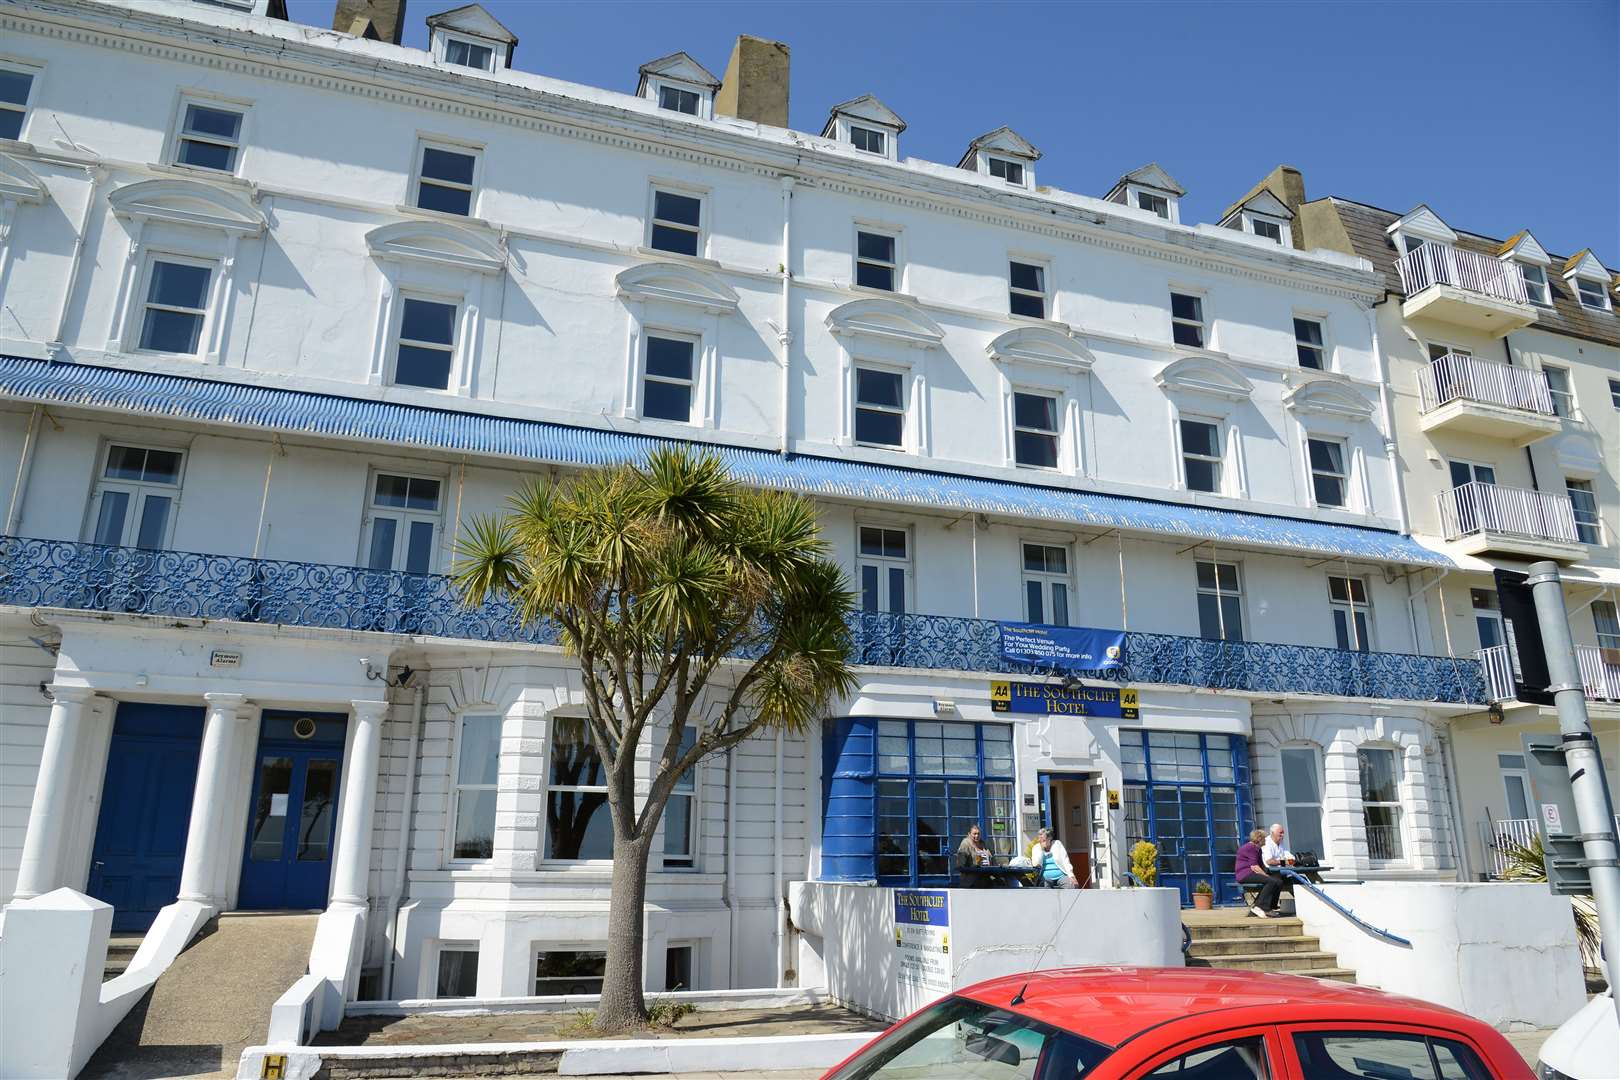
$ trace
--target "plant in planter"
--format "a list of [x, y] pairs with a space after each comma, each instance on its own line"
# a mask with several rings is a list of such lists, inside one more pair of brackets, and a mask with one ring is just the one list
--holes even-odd
[[1199, 881], [1193, 886], [1192, 895], [1194, 907], [1199, 910], [1210, 910], [1213, 905], [1213, 889], [1209, 881]]
[[1131, 872], [1147, 887], [1156, 886], [1157, 870], [1157, 846], [1147, 841], [1140, 841], [1133, 846], [1130, 851]]

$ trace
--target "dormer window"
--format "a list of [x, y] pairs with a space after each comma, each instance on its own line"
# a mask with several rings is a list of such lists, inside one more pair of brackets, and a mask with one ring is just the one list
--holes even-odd
[[1249, 219], [1250, 231], [1255, 235], [1263, 237], [1277, 243], [1282, 244], [1282, 224], [1276, 221], [1251, 215]]
[[695, 117], [708, 118], [713, 116], [713, 96], [721, 82], [686, 52], [676, 52], [644, 64], [639, 70], [638, 96], [655, 102], [660, 109]]
[[469, 39], [446, 36], [444, 60], [450, 64], [489, 72], [492, 68], [494, 46], [477, 43]]
[[431, 16], [426, 20], [430, 37], [430, 51], [435, 60], [447, 65], [486, 72], [494, 72], [510, 65], [517, 38], [479, 4], [473, 3]]
[[1544, 267], [1533, 263], [1519, 262], [1524, 279], [1528, 296], [1532, 303], [1542, 306], [1551, 306], [1550, 290]]
[[1262, 183], [1237, 203], [1227, 208], [1218, 224], [1222, 227], [1244, 232], [1284, 247], [1293, 247], [1292, 220], [1293, 212], [1281, 199]]
[[852, 147], [860, 152], [897, 161], [898, 137], [906, 126], [903, 120], [874, 96], [865, 95], [834, 107], [820, 135]]
[[1104, 198], [1109, 201], [1149, 213], [1173, 223], [1179, 223], [1179, 199], [1186, 192], [1158, 163], [1151, 163], [1122, 176]]
[[1583, 249], [1565, 263], [1562, 275], [1576, 296], [1581, 308], [1597, 311], [1612, 311], [1609, 289], [1614, 279], [1608, 270], [1589, 249]]
[[1020, 187], [1024, 185], [1024, 169], [1021, 163], [1007, 159], [991, 157], [988, 162], [989, 174], [1010, 184]]
[[1409, 234], [1403, 234], [1400, 238], [1402, 254], [1410, 254], [1424, 245], [1427, 241], [1422, 237]]
[[885, 148], [886, 142], [884, 132], [852, 124], [849, 130], [850, 142], [856, 149], [881, 156], [885, 155]]

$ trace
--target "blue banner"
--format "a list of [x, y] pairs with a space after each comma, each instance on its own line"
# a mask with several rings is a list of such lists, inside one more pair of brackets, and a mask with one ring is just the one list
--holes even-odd
[[1107, 671], [1118, 667], [1123, 662], [1125, 633], [1121, 631], [1003, 622], [1001, 626], [1001, 654], [1003, 659], [1033, 664], [1044, 668], [1080, 671]]
[[896, 927], [911, 926], [926, 926], [949, 927], [948, 891], [942, 890], [909, 890], [897, 889], [894, 894]]

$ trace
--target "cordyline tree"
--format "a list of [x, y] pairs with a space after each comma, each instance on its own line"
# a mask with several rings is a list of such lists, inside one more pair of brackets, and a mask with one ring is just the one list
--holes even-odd
[[[613, 864], [606, 965], [595, 1027], [603, 1031], [623, 1031], [648, 1022], [643, 992], [643, 908], [651, 847], [662, 813], [677, 782], [703, 758], [767, 729], [803, 730], [853, 687], [848, 620], [854, 601], [840, 569], [828, 560], [813, 504], [802, 496], [743, 488], [715, 454], [671, 447], [653, 452], [644, 463], [588, 472], [566, 483], [531, 479], [510, 498], [507, 513], [474, 519], [457, 551], [454, 579], [465, 602], [476, 606], [492, 595], [510, 597], [526, 625], [552, 620], [582, 673], [587, 726], [605, 772], [613, 835]], [[644, 737], [658, 731], [645, 797], [636, 797], [636, 752]], [[682, 754], [682, 734], [690, 725], [696, 741]]]

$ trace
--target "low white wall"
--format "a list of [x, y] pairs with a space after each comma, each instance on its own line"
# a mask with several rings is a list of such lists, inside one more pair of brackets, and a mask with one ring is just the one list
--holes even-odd
[[[1019, 971], [1098, 964], [1182, 967], [1179, 893], [1171, 889], [1091, 890], [955, 890], [949, 890], [949, 938], [950, 990]], [[896, 979], [899, 960], [894, 912], [896, 890], [882, 887], [799, 881], [789, 888], [793, 924], [801, 933], [799, 963], [800, 980], [821, 981], [831, 999], [862, 1012], [891, 1021], [904, 1017], [938, 996]]]
[[1356, 971], [1359, 983], [1446, 1005], [1504, 1029], [1556, 1027], [1585, 1004], [1584, 982], [1569, 898], [1553, 895], [1544, 884], [1389, 882], [1323, 886], [1323, 892], [1368, 923], [1411, 941], [1411, 948], [1394, 945], [1360, 929], [1307, 890], [1295, 890], [1296, 909], [1309, 933], [1319, 938], [1324, 949], [1337, 954], [1341, 964]]

